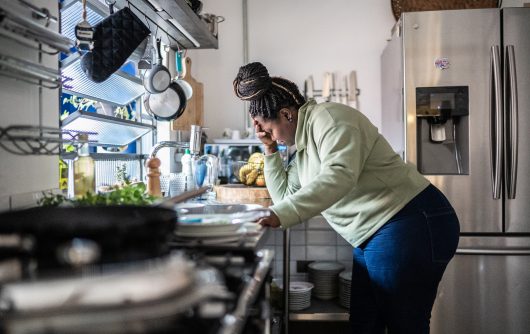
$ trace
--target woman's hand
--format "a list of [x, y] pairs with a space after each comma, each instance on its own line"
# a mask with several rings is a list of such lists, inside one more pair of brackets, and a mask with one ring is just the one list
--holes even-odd
[[270, 216], [259, 219], [257, 223], [263, 226], [275, 228], [280, 227], [280, 221], [276, 214], [270, 210]]
[[277, 145], [276, 141], [273, 140], [270, 134], [264, 131], [263, 130], [256, 120], [254, 120], [255, 134], [258, 139], [264, 144], [265, 149], [265, 153], [268, 155], [273, 153], [277, 151]]

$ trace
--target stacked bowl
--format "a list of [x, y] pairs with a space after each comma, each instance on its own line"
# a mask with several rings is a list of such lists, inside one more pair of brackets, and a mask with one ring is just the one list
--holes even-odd
[[350, 305], [351, 282], [352, 278], [352, 271], [342, 271], [339, 275], [339, 301], [340, 305], [348, 309], [349, 309]]
[[308, 266], [309, 279], [314, 285], [314, 297], [324, 300], [329, 300], [334, 298], [337, 296], [338, 284], [338, 274], [345, 269], [342, 264], [335, 262], [321, 261], [311, 262]]
[[308, 308], [311, 304], [311, 291], [314, 287], [312, 283], [306, 282], [290, 282], [289, 297], [289, 310], [293, 311], [297, 311], [302, 310]]
[[[313, 289], [314, 285], [308, 282], [294, 281], [290, 282], [289, 297], [289, 310], [294, 311], [299, 311], [307, 308], [311, 306], [311, 290]], [[280, 291], [280, 295], [283, 295], [283, 286], [281, 282], [274, 280]], [[278, 302], [283, 303], [283, 300]], [[279, 296], [281, 300], [281, 296]]]

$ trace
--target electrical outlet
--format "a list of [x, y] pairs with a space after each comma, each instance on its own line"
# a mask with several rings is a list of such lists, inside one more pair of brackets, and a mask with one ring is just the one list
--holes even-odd
[[314, 261], [302, 260], [298, 260], [300, 261], [296, 261], [296, 272], [299, 273], [307, 273], [308, 271], [308, 269], [307, 268], [309, 263], [313, 262]]

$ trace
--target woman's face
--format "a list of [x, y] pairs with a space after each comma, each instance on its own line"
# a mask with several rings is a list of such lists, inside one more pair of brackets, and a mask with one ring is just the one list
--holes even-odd
[[272, 120], [266, 119], [260, 116], [257, 116], [253, 118], [255, 124], [270, 136], [273, 141], [276, 141], [280, 144], [284, 145], [291, 146], [295, 144], [295, 139], [297, 123], [297, 112], [287, 108], [283, 108], [279, 113], [278, 118]]

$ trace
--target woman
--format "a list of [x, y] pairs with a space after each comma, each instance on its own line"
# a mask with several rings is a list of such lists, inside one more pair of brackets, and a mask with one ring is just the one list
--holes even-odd
[[[350, 318], [353, 333], [384, 333], [386, 327], [389, 333], [428, 333], [430, 316], [438, 285], [448, 262], [453, 257], [458, 243], [459, 225], [455, 212], [443, 194], [418, 172], [414, 166], [404, 163], [368, 119], [357, 110], [337, 103], [317, 103], [313, 100], [306, 101], [294, 83], [279, 77], [270, 77], [266, 68], [260, 63], [251, 63], [242, 67], [233, 83], [235, 93], [240, 99], [250, 101], [250, 114], [254, 121], [257, 136], [265, 146], [265, 175], [267, 186], [274, 203], [271, 216], [260, 220], [260, 225], [288, 228], [319, 214], [323, 215], [331, 226], [354, 247]], [[297, 146], [296, 156], [285, 170], [277, 149], [277, 143]]]

